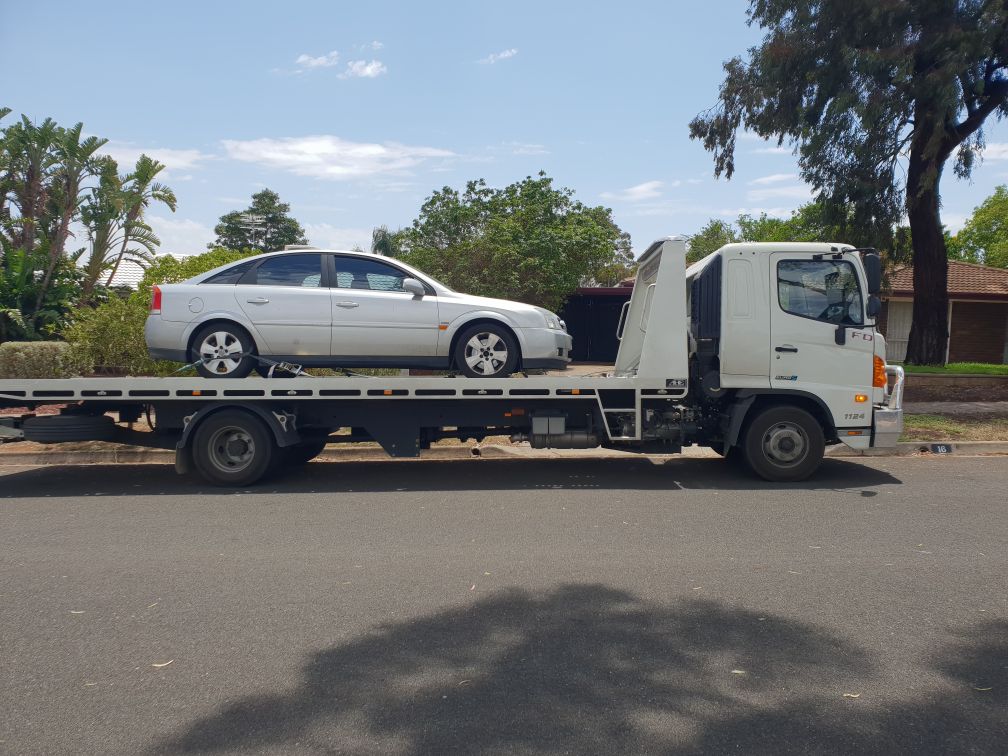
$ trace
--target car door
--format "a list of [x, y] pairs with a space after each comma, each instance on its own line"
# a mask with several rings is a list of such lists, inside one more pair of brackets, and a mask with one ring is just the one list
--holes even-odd
[[[874, 326], [865, 324], [864, 301], [865, 284], [861, 279], [853, 255], [829, 255], [806, 253], [772, 253], [770, 266], [771, 316], [770, 385], [775, 389], [803, 391], [825, 399], [839, 425], [854, 427], [870, 425], [874, 344]], [[838, 337], [838, 327], [842, 327], [842, 339]]]
[[266, 344], [266, 353], [274, 355], [295, 356], [328, 356], [330, 352], [332, 319], [331, 290], [325, 284], [322, 255], [317, 253], [298, 253], [271, 256], [245, 274], [235, 287], [235, 295], [238, 305], [252, 323]]
[[384, 261], [363, 256], [333, 255], [335, 283], [333, 298], [332, 354], [337, 356], [378, 358], [419, 357], [431, 358], [435, 357], [439, 332], [438, 301], [431, 289], [421, 298], [403, 290], [402, 281], [411, 275], [401, 269]]

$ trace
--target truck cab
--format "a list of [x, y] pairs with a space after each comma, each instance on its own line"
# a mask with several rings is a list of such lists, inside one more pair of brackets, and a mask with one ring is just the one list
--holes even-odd
[[[797, 464], [805, 449], [818, 443], [794, 417], [811, 416], [821, 426], [824, 444], [844, 443], [855, 449], [895, 445], [902, 430], [902, 368], [885, 364], [885, 341], [874, 323], [880, 307], [881, 270], [877, 253], [837, 243], [740, 243], [726, 245], [686, 269], [691, 391], [700, 405], [719, 412], [721, 437], [712, 439], [711, 446], [727, 454], [740, 447], [749, 457], [760, 451], [775, 464]], [[747, 450], [748, 432], [757, 415], [775, 408], [781, 420], [770, 424], [755, 448]], [[888, 388], [889, 376], [895, 378], [892, 392]]]

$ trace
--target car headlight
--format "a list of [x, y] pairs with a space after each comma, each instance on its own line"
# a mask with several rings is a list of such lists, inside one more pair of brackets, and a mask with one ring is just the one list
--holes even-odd
[[562, 330], [564, 326], [563, 321], [557, 316], [553, 314], [544, 315], [546, 323], [546, 327], [553, 330]]

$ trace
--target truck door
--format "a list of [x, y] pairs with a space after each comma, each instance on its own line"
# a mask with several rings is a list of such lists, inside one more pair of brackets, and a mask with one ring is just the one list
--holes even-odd
[[[822, 398], [830, 409], [837, 425], [855, 428], [870, 426], [874, 343], [874, 327], [865, 323], [865, 286], [855, 254], [772, 253], [770, 268], [770, 384], [773, 389], [804, 391]], [[842, 330], [843, 338], [837, 338], [838, 327]]]

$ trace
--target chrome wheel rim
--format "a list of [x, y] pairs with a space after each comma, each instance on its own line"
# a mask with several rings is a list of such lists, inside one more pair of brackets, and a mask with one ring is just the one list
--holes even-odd
[[780, 422], [772, 425], [765, 433], [762, 440], [762, 448], [765, 457], [776, 465], [788, 467], [800, 464], [806, 456], [809, 446], [808, 436], [800, 426], [791, 422]]
[[226, 375], [235, 371], [243, 358], [243, 352], [240, 340], [232, 333], [224, 331], [217, 331], [207, 335], [199, 346], [199, 354], [204, 366], [211, 372], [218, 375]]
[[210, 460], [216, 469], [228, 473], [235, 473], [243, 471], [251, 464], [255, 454], [255, 442], [249, 433], [243, 429], [235, 426], [228, 426], [215, 431], [210, 440]]
[[507, 344], [504, 339], [492, 332], [481, 332], [476, 334], [466, 342], [464, 357], [466, 364], [473, 372], [486, 376], [491, 376], [499, 373], [508, 360], [509, 353]]

